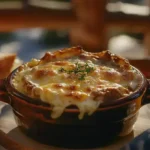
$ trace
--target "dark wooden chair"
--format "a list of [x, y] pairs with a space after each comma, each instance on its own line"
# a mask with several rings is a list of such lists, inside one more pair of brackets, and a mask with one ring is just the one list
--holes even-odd
[[[77, 0], [72, 0], [72, 1], [76, 15], [78, 19], [78, 26], [72, 29], [70, 33], [71, 40], [73, 44], [80, 44], [82, 45], [91, 51], [97, 51], [107, 49], [108, 40], [107, 33], [109, 29], [114, 28], [120, 28], [127, 32], [132, 33], [132, 32], [137, 33], [142, 33], [145, 35], [144, 42], [146, 48], [150, 49], [150, 43], [149, 45], [150, 36], [149, 34], [150, 30], [149, 25], [150, 27], [150, 13], [146, 15], [141, 16], [139, 15], [126, 14], [122, 12], [117, 12], [113, 13], [106, 10], [106, 7], [109, 1], [107, 0], [81, 0], [83, 1]], [[131, 4], [131, 8], [129, 6], [129, 10], [136, 6], [132, 5]], [[149, 6], [150, 1], [148, 0], [147, 6], [148, 4]]]

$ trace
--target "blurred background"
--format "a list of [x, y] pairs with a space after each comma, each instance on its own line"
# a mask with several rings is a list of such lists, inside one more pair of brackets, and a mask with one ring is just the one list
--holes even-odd
[[144, 70], [149, 70], [150, 59], [150, 0], [0, 0], [0, 52], [17, 53], [19, 58], [25, 61], [27, 61], [34, 57], [40, 58], [47, 51], [52, 51], [66, 47], [77, 45], [80, 45], [88, 51], [95, 52], [108, 49], [113, 52], [129, 59], [133, 65], [135, 65], [144, 71], [149, 75], [150, 74]]

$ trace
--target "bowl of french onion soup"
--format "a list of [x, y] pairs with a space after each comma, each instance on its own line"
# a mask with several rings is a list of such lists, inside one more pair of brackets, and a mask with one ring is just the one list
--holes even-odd
[[8, 103], [12, 106], [16, 121], [20, 129], [30, 137], [35, 139], [43, 143], [68, 148], [88, 148], [100, 146], [107, 144], [117, 137], [125, 136], [132, 132], [134, 124], [138, 116], [138, 112], [142, 105], [148, 103], [149, 82], [139, 70], [130, 64], [128, 60], [117, 55], [113, 54], [109, 51], [104, 51], [96, 53], [88, 52], [77, 45], [77, 47], [66, 48], [52, 52], [46, 52], [44, 56], [40, 59], [33, 58], [28, 62], [15, 69], [5, 80], [5, 93], [9, 99], [0, 99]]

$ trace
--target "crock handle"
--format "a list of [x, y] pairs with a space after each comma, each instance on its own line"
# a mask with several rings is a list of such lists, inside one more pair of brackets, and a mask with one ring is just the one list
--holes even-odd
[[146, 93], [143, 101], [142, 105], [149, 104], [150, 102], [150, 79], [147, 79], [148, 85]]
[[147, 79], [148, 83], [148, 86], [147, 93], [150, 97], [150, 79]]
[[9, 104], [10, 101], [8, 96], [7, 93], [5, 86], [5, 79], [0, 79], [0, 101], [4, 102]]

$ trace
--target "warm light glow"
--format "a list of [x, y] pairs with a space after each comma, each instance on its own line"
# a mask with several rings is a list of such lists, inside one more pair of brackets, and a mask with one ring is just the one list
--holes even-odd
[[117, 3], [108, 3], [106, 7], [107, 10], [111, 12], [122, 12], [126, 14], [131, 14], [135, 15], [146, 16], [150, 15], [150, 8], [147, 6], [142, 6], [131, 4], [124, 3], [120, 2], [115, 2]]
[[38, 6], [46, 8], [55, 9], [65, 9], [66, 10], [71, 9], [71, 3], [65, 2], [52, 1], [38, 0], [29, 0], [28, 4], [29, 2], [29, 5]]
[[0, 0], [0, 9], [21, 9], [23, 7], [23, 3], [18, 1], [5, 1], [1, 2]]

